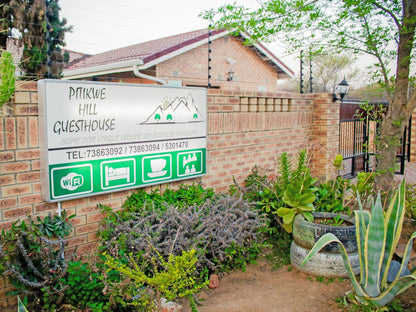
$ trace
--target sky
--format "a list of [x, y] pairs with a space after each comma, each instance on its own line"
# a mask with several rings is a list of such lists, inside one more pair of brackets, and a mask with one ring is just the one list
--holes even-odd
[[[66, 49], [89, 54], [95, 54], [139, 43], [209, 27], [208, 22], [198, 16], [202, 11], [212, 8], [216, 8], [225, 4], [232, 3], [236, 0], [111, 0], [59, 0], [61, 9], [60, 18], [64, 17], [68, 20], [68, 24], [73, 26], [72, 33], [65, 34]], [[265, 44], [275, 55], [295, 72], [299, 71], [299, 61], [296, 55], [287, 55], [284, 48], [277, 43]], [[238, 4], [250, 7], [257, 7], [257, 0], [237, 0]]]

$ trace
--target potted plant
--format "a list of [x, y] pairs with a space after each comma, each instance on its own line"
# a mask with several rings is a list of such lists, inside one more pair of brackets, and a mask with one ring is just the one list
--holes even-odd
[[346, 248], [349, 260], [352, 265], [353, 273], [359, 274], [359, 261], [357, 249], [355, 219], [350, 213], [349, 208], [345, 206], [345, 194], [349, 187], [349, 181], [341, 178], [343, 177], [337, 177], [336, 179], [325, 183], [319, 183], [316, 193], [316, 199], [314, 203], [315, 212], [312, 213], [313, 219], [306, 219], [300, 214], [294, 219], [293, 228], [293, 241], [291, 247], [291, 261], [292, 265], [306, 273], [318, 276], [348, 277], [348, 273], [345, 268], [342, 257], [338, 249], [337, 243], [330, 244], [323, 248], [319, 254], [306, 265], [301, 268], [301, 263], [316, 242], [326, 233], [331, 233], [338, 237]]
[[[341, 240], [345, 244], [348, 258], [351, 264], [354, 274], [359, 274], [359, 258], [357, 250], [356, 237], [356, 227], [354, 217], [342, 214], [323, 212], [318, 212], [314, 214], [314, 221], [308, 221], [301, 215], [296, 216], [293, 226], [293, 238], [290, 256], [292, 265], [303, 272], [317, 276], [336, 277], [348, 277], [348, 273], [344, 265], [342, 256], [338, 249], [337, 243], [329, 244], [307, 264], [301, 268], [301, 264], [316, 242], [325, 234], [331, 233]], [[336, 224], [328, 224], [327, 220], [332, 220]]]
[[416, 231], [412, 234], [406, 246], [400, 269], [394, 275], [390, 282], [388, 278], [391, 268], [393, 256], [398, 244], [402, 229], [405, 212], [405, 187], [403, 182], [390, 203], [386, 212], [384, 213], [379, 194], [370, 212], [363, 209], [359, 201], [359, 206], [360, 210], [355, 211], [355, 215], [357, 236], [356, 240], [358, 248], [360, 267], [360, 277], [358, 281], [348, 259], [348, 254], [346, 249], [340, 240], [333, 233], [328, 233], [319, 239], [302, 263], [302, 266], [309, 262], [316, 254], [320, 250], [325, 246], [336, 241], [338, 245], [353, 287], [353, 292], [348, 294], [348, 297], [361, 303], [371, 302], [378, 307], [386, 306], [395, 296], [403, 292], [416, 283], [416, 271], [410, 274], [406, 274], [406, 270], [412, 248], [413, 241], [416, 237]]

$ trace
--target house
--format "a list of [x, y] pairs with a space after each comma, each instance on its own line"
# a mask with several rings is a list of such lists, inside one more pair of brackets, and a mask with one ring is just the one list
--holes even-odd
[[212, 88], [224, 88], [238, 90], [265, 91], [277, 91], [277, 80], [294, 76], [293, 71], [261, 44], [257, 43], [248, 45], [244, 43], [247, 35], [232, 36], [228, 30], [211, 30], [203, 29], [138, 44], [113, 50], [95, 55], [76, 55], [73, 61], [67, 64], [63, 72], [64, 79], [77, 79], [112, 82], [139, 83], [157, 83], [153, 79], [166, 81], [167, 85], [208, 87], [208, 82]]

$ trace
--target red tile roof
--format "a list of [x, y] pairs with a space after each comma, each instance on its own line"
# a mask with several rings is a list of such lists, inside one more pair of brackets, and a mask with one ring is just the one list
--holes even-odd
[[[147, 63], [153, 60], [179, 49], [199, 41], [208, 37], [208, 29], [203, 29], [182, 34], [154, 40], [117, 49], [98, 54], [85, 57], [68, 65], [65, 70], [72, 70], [120, 62], [137, 59], [141, 59], [143, 63]], [[212, 35], [218, 34], [223, 32], [226, 30], [211, 30]]]
[[[88, 69], [94, 67], [98, 70], [102, 70], [104, 65], [108, 71], [109, 67], [113, 69], [129, 66], [133, 64], [119, 64], [124, 62], [133, 63], [137, 65], [146, 65], [153, 61], [158, 64], [158, 59], [163, 62], [163, 57], [170, 54], [175, 54], [175, 51], [189, 47], [193, 44], [200, 43], [207, 39], [209, 35], [209, 29], [199, 30], [163, 38], [129, 46], [109, 51], [95, 55], [86, 55], [68, 64], [64, 71], [64, 77], [66, 72], [70, 75], [76, 72], [84, 74], [92, 72]], [[276, 68], [279, 73], [283, 73], [293, 77], [294, 75], [293, 71], [282, 62], [272, 53], [259, 42], [253, 45], [269, 63]], [[211, 30], [211, 35], [215, 38], [216, 35], [220, 36], [228, 34], [231, 31], [222, 29], [224, 30]], [[248, 37], [244, 33], [243, 37]]]

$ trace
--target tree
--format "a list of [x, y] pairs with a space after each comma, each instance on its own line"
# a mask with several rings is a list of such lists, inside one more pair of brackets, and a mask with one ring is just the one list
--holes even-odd
[[[59, 20], [59, 12], [60, 8], [57, 0], [3, 0], [0, 9], [1, 30], [0, 43], [5, 48], [7, 40], [13, 29], [18, 31], [21, 42], [25, 46], [21, 67], [25, 70], [28, 77], [34, 76], [40, 78], [44, 77], [47, 72], [48, 51], [46, 37], [49, 30], [49, 49], [51, 72], [52, 77], [60, 77], [61, 71], [63, 66], [64, 58], [61, 47], [65, 46], [64, 37], [65, 33], [71, 30], [71, 27], [66, 26], [67, 22], [66, 19]], [[50, 21], [47, 25], [47, 17]]]
[[341, 54], [320, 54], [314, 56], [312, 60], [313, 70], [313, 92], [329, 92], [334, 93], [341, 80], [345, 77], [347, 81], [351, 81], [359, 75], [359, 69], [351, 67], [354, 63], [354, 58], [349, 55]]
[[[416, 105], [416, 91], [409, 94], [410, 66], [415, 57], [416, 0], [295, 0], [270, 0], [260, 3], [260, 7], [252, 10], [236, 5], [227, 5], [215, 10], [209, 10], [202, 13], [203, 17], [209, 20], [218, 28], [229, 28], [248, 32], [254, 40], [263, 40], [267, 41], [281, 39], [290, 44], [292, 50], [299, 50], [300, 48], [321, 47], [314, 51], [318, 53], [324, 50], [336, 53], [347, 50], [360, 54], [366, 54], [372, 56], [375, 62], [372, 68], [372, 76], [375, 81], [380, 83], [385, 90], [389, 101], [389, 108], [383, 119], [377, 152], [377, 167], [376, 188], [386, 190], [390, 188], [394, 180], [396, 152], [404, 129]], [[389, 65], [394, 65], [395, 72], [391, 72]]]
[[[304, 65], [304, 74], [303, 78], [304, 84], [304, 90], [308, 93], [310, 89], [310, 78], [309, 67], [312, 62], [312, 77], [313, 91], [314, 93], [325, 92], [329, 92], [331, 93], [336, 92], [336, 87], [344, 77], [349, 82], [361, 75], [360, 69], [353, 67], [355, 60], [353, 56], [345, 54], [316, 54], [311, 59], [307, 56]], [[280, 86], [281, 90], [286, 91], [299, 92], [300, 88], [300, 78], [298, 77], [293, 79], [287, 80]]]

